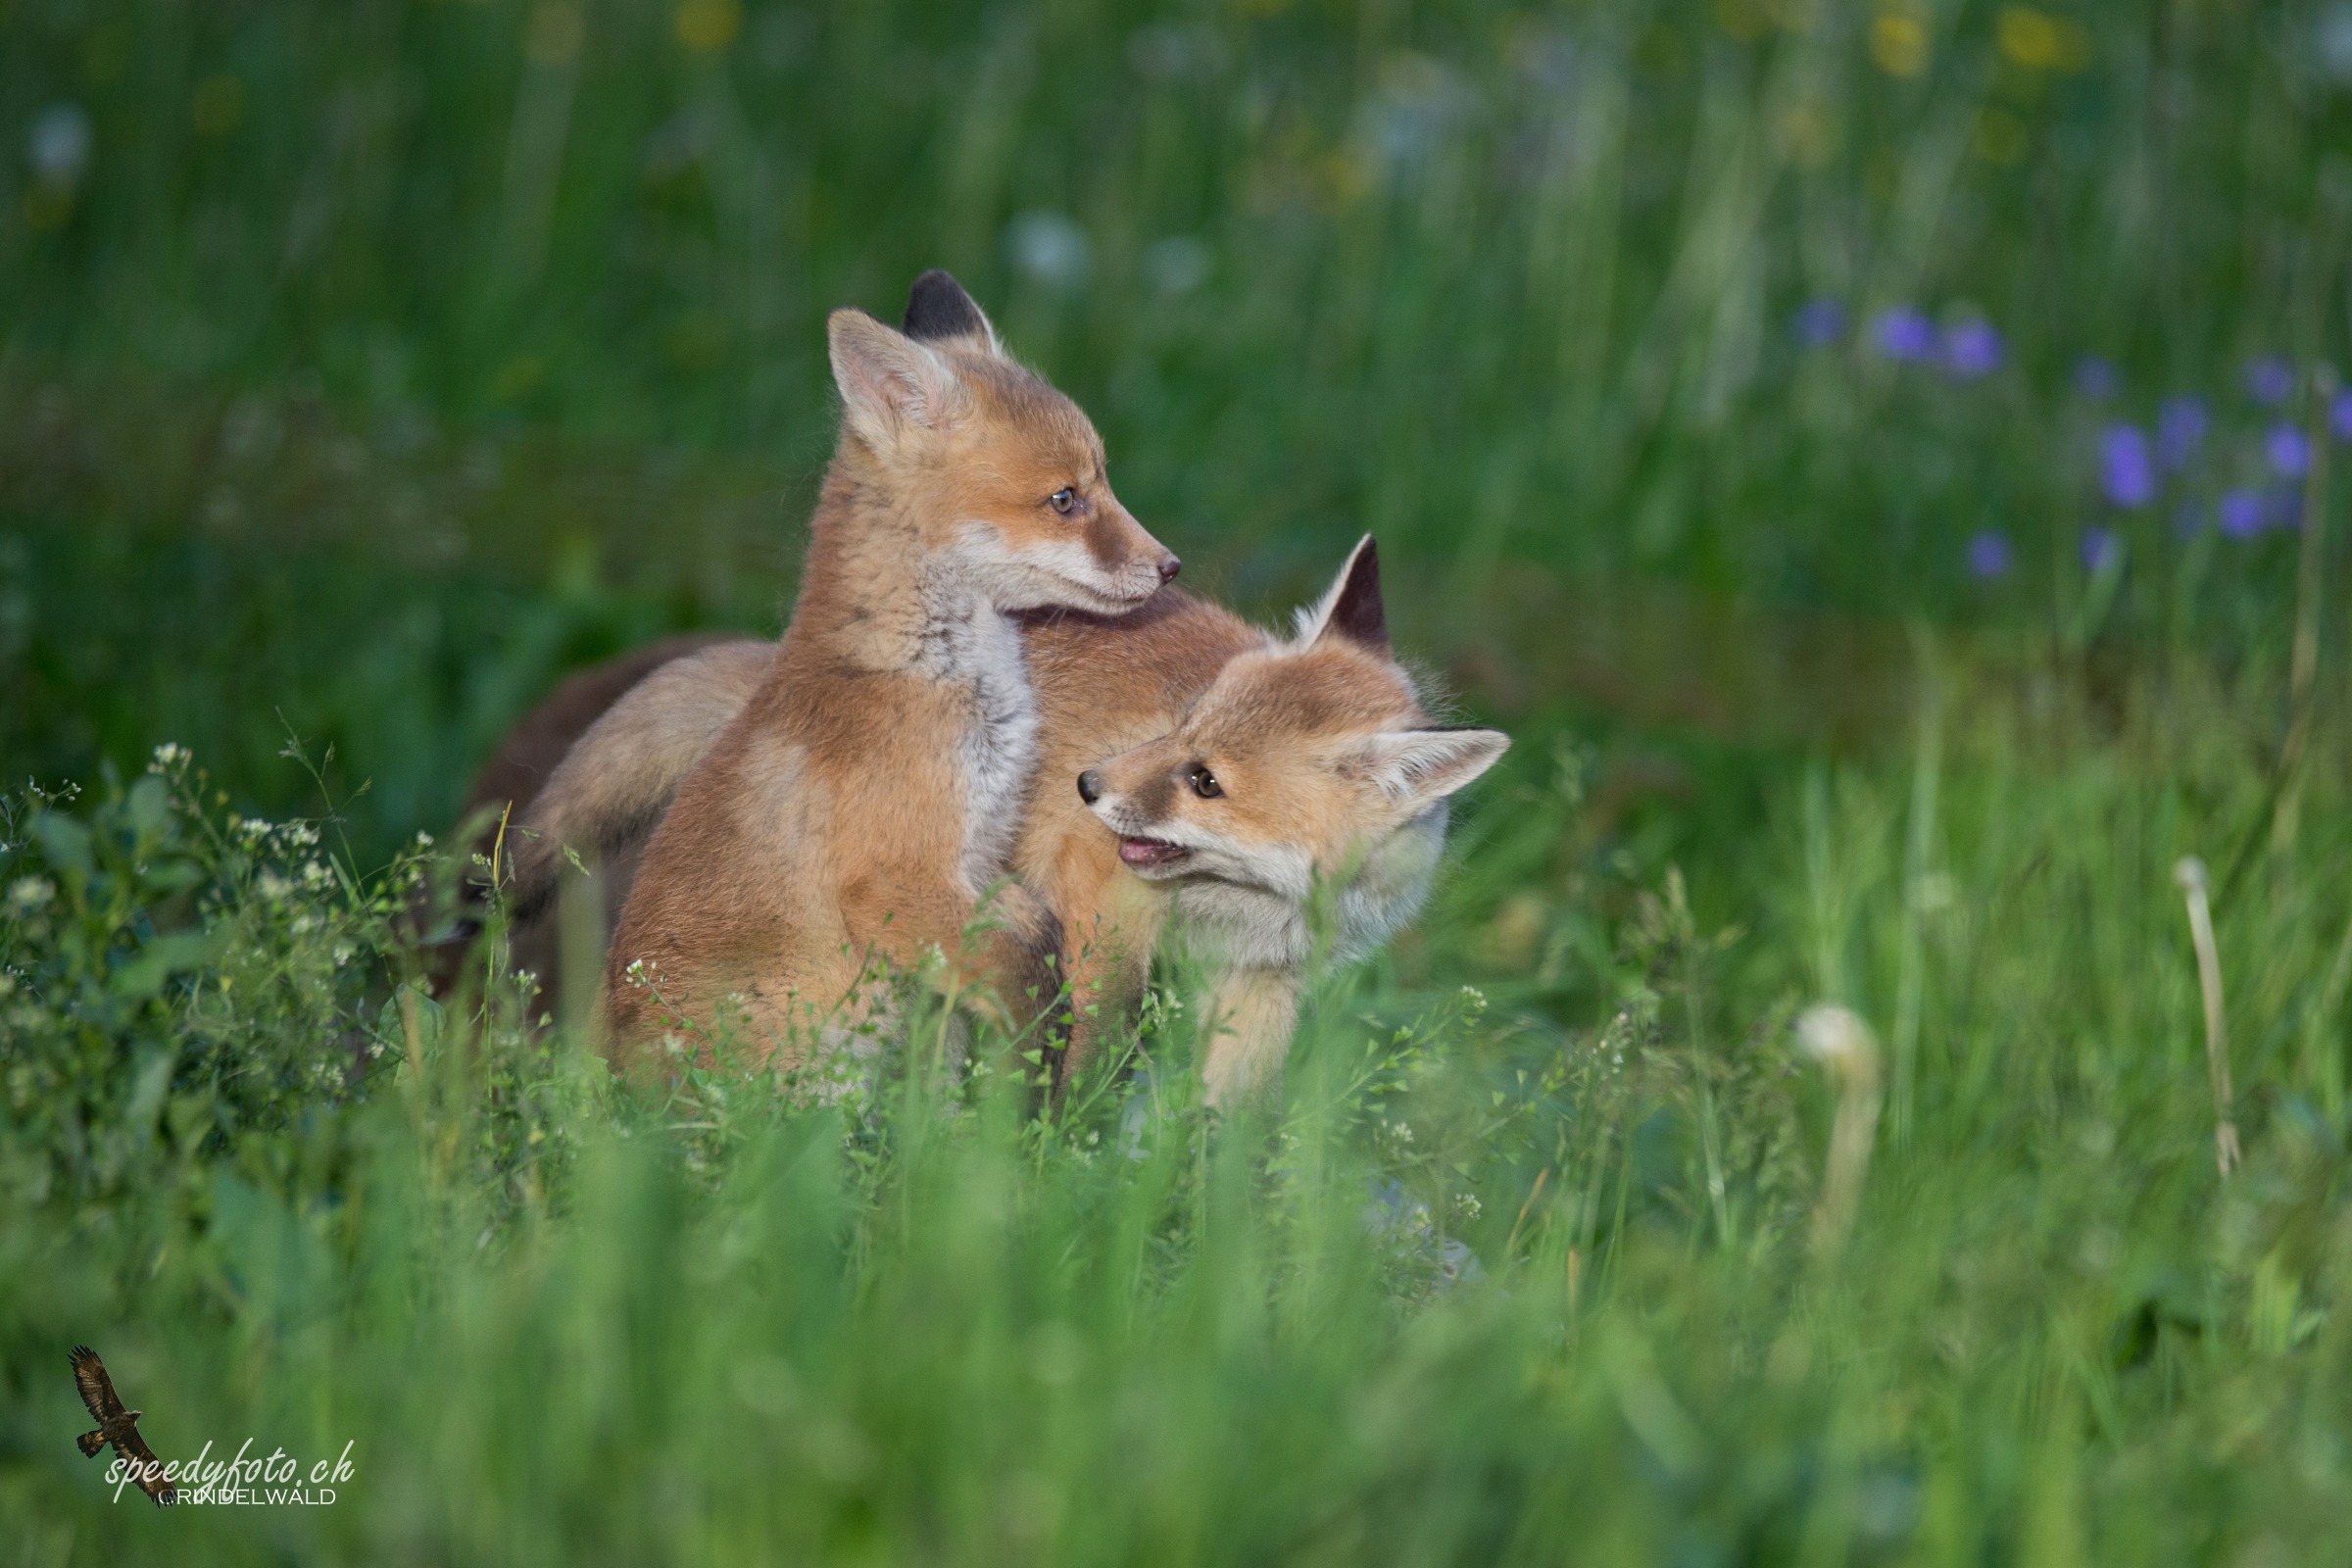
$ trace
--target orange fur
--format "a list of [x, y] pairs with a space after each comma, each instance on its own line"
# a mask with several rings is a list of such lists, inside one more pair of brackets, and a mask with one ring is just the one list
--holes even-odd
[[[1413, 911], [1443, 833], [1443, 800], [1498, 757], [1507, 740], [1493, 731], [1431, 730], [1411, 680], [1387, 653], [1374, 560], [1367, 542], [1295, 639], [1286, 643], [1173, 588], [1123, 617], [1053, 610], [1019, 617], [1040, 706], [1040, 734], [1013, 861], [1025, 888], [1060, 924], [1063, 970], [1075, 994], [1064, 1070], [1086, 1062], [1102, 1031], [1139, 997], [1171, 906], [1180, 904], [1220, 942], [1221, 970], [1202, 1002], [1213, 1042], [1204, 1067], [1214, 1095], [1228, 1101], [1270, 1083], [1290, 1038], [1304, 933], [1299, 910], [1316, 876], [1339, 886], [1344, 948], [1366, 950]], [[683, 769], [682, 715], [708, 715], [728, 702], [723, 673], [761, 662], [770, 646], [739, 642], [666, 667], [666, 678], [647, 678], [578, 741], [562, 772], [606, 782], [581, 794], [609, 814], [576, 813], [578, 831], [621, 860], [626, 826], [659, 814]], [[1204, 830], [1237, 858], [1217, 883], [1185, 866], [1130, 868], [1099, 813], [1108, 810], [1136, 832]], [[1213, 802], [1192, 792], [1188, 774], [1199, 764], [1222, 780]], [[702, 848], [715, 873], [737, 853], [723, 838]], [[1102, 793], [1091, 809], [1074, 784], [1090, 769]], [[662, 724], [625, 710], [659, 703], [669, 716]]]
[[[1446, 798], [1491, 767], [1510, 743], [1499, 731], [1434, 726], [1409, 676], [1390, 654], [1372, 542], [1367, 537], [1295, 639], [1237, 652], [1168, 730], [1094, 764], [1078, 782], [1088, 811], [1117, 836], [1117, 858], [1137, 876], [1166, 890], [1223, 965], [1201, 1017], [1211, 1043], [1203, 1066], [1211, 1104], [1229, 1104], [1272, 1084], [1288, 1048], [1300, 978], [1317, 941], [1305, 911], [1318, 885], [1336, 890], [1336, 943], [1344, 955], [1369, 951], [1419, 906], [1443, 840]], [[1044, 893], [1066, 923], [1086, 924], [1084, 902], [1065, 887]]]

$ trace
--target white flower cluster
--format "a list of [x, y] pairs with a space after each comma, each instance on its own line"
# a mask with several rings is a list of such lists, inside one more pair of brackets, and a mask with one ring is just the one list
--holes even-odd
[[256, 851], [270, 847], [289, 854], [317, 847], [321, 837], [316, 822], [297, 819], [275, 824], [259, 817], [250, 818], [232, 814], [228, 819], [228, 827], [245, 849]]

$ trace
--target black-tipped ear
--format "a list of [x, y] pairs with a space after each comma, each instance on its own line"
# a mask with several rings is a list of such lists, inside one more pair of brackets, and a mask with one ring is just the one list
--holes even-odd
[[993, 352], [997, 346], [993, 328], [976, 303], [955, 278], [944, 270], [933, 269], [922, 273], [913, 283], [901, 330], [907, 336], [920, 341], [970, 340], [978, 347]]
[[1385, 654], [1390, 650], [1375, 541], [1368, 534], [1359, 543], [1324, 601], [1311, 612], [1306, 629], [1309, 640], [1326, 636], [1341, 636], [1372, 651]]

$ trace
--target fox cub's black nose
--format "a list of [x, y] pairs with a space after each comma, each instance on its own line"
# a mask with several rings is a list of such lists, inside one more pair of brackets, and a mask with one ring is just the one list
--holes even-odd
[[1181, 560], [1171, 555], [1163, 558], [1158, 564], [1157, 569], [1160, 581], [1164, 583], [1174, 580], [1181, 570]]
[[1102, 793], [1102, 783], [1099, 775], [1095, 770], [1089, 769], [1078, 775], [1077, 784], [1078, 792], [1083, 803], [1090, 805], [1099, 799]]

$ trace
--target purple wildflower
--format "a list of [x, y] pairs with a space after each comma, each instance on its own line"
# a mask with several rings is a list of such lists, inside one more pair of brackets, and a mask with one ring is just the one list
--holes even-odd
[[1799, 343], [1808, 348], [1827, 347], [1843, 334], [1845, 323], [1845, 310], [1836, 299], [1817, 297], [1805, 303], [1794, 314], [1791, 320], [1791, 332]]
[[1968, 541], [1967, 558], [1970, 572], [1980, 579], [1992, 580], [2006, 575], [2010, 568], [2012, 554], [2011, 547], [2004, 534], [1986, 529], [1976, 534]]
[[1998, 331], [1988, 323], [1981, 320], [1971, 320], [1955, 325], [1943, 334], [1941, 344], [1942, 361], [1949, 373], [1960, 379], [1976, 379], [1998, 369], [2002, 362], [2003, 341]]
[[2264, 523], [2263, 505], [2260, 497], [2250, 490], [2234, 489], [2221, 496], [2217, 511], [2219, 526], [2226, 535], [2239, 539], [2252, 537], [2261, 531]]
[[2078, 361], [2074, 375], [2074, 382], [2077, 393], [2088, 401], [2105, 402], [2115, 397], [2120, 388], [2120, 380], [2114, 368], [2108, 361], [2096, 356], [2086, 356]]
[[2343, 391], [2336, 394], [2330, 402], [2329, 420], [2331, 430], [2338, 441], [2352, 441], [2352, 391]]
[[2265, 452], [2272, 468], [2281, 476], [2296, 477], [2307, 471], [2310, 464], [2310, 447], [2308, 439], [2302, 430], [2291, 422], [2282, 421], [2273, 424], [2265, 434]]
[[2105, 527], [2094, 525], [2084, 529], [2082, 536], [2081, 549], [2082, 563], [2086, 570], [2096, 572], [2107, 569], [2112, 565], [2121, 565], [2122, 544], [2113, 531]]
[[2274, 407], [2283, 403], [2292, 392], [2294, 378], [2292, 370], [2285, 361], [2275, 356], [2266, 356], [2249, 362], [2245, 368], [2245, 382], [2248, 395], [2257, 403]]
[[2137, 426], [2123, 421], [2109, 424], [2100, 435], [2101, 488], [2107, 499], [2115, 506], [2132, 509], [2143, 508], [2154, 499], [2157, 489], [2157, 474], [2148, 438]]
[[1888, 359], [1906, 362], [1923, 362], [1935, 357], [1937, 336], [1935, 326], [1923, 313], [1910, 306], [1899, 306], [1882, 313], [1873, 322], [1872, 335], [1879, 352]]
[[2165, 467], [2176, 470], [2185, 466], [2201, 447], [2209, 422], [2204, 401], [2194, 396], [2176, 396], [2165, 400], [2158, 411], [2157, 441], [2160, 456]]

